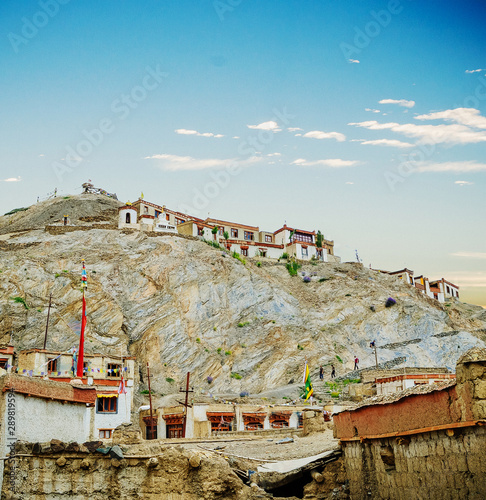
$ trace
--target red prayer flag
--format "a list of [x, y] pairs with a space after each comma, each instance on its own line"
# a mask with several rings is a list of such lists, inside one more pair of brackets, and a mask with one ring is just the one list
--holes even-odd
[[82, 317], [81, 325], [80, 342], [77, 360], [77, 374], [76, 372], [77, 377], [83, 377], [84, 357], [84, 333], [86, 325], [87, 320], [86, 315], [86, 303], [84, 289], [83, 292]]

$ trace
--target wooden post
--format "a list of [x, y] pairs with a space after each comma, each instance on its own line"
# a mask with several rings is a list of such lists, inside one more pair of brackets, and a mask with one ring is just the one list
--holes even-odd
[[378, 368], [378, 364], [377, 351], [376, 343], [375, 341], [374, 346], [375, 360], [375, 364], [376, 368]]
[[181, 437], [185, 438], [186, 432], [187, 419], [187, 415], [189, 387], [190, 372], [187, 372], [186, 386], [185, 395], [185, 411], [183, 429], [183, 436]]
[[152, 405], [151, 390], [150, 377], [149, 364], [147, 361], [147, 375], [149, 392], [149, 396], [150, 414], [150, 433], [152, 439], [153, 433], [153, 412]]
[[45, 337], [44, 340], [43, 350], [46, 350], [46, 346], [48, 330], [49, 321], [51, 305], [52, 297], [52, 293], [50, 293], [49, 300], [48, 311], [46, 323]]

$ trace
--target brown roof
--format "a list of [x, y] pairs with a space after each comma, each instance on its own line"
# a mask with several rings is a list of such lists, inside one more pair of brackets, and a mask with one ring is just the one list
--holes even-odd
[[[355, 411], [365, 407], [377, 405], [384, 405], [393, 403], [407, 397], [418, 395], [431, 393], [432, 392], [444, 390], [456, 384], [456, 379], [451, 379], [445, 381], [432, 384], [421, 384], [402, 391], [400, 391], [384, 395], [376, 396], [365, 399], [352, 408], [348, 408], [342, 411]], [[341, 413], [340, 411], [335, 413]]]
[[67, 383], [59, 382], [55, 382], [13, 374], [8, 374], [0, 379], [0, 389], [4, 392], [8, 390], [13, 389], [15, 393], [22, 394], [32, 397], [36, 397], [51, 400], [94, 406], [96, 399], [96, 388], [82, 385], [76, 386]]
[[211, 223], [216, 225], [231, 226], [248, 229], [259, 232], [259, 227], [246, 225], [238, 223], [220, 220], [216, 219], [208, 218], [204, 221], [207, 223]]

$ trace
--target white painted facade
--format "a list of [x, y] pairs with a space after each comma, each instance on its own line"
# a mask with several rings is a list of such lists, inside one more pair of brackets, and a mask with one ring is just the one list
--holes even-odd
[[140, 224], [138, 224], [138, 215], [137, 211], [134, 207], [130, 206], [124, 206], [119, 209], [118, 228], [120, 229], [125, 228], [129, 228], [136, 229], [140, 230]]
[[100, 430], [109, 430], [113, 431], [118, 425], [131, 422], [131, 417], [132, 395], [133, 387], [127, 387], [127, 394], [119, 394], [110, 397], [115, 397], [117, 409], [116, 412], [105, 412], [99, 411], [98, 404], [98, 399], [103, 398], [103, 393], [105, 392], [106, 386], [98, 386], [97, 389], [104, 389], [103, 390], [98, 390], [96, 406], [93, 408], [94, 414], [94, 427], [95, 439], [100, 438]]

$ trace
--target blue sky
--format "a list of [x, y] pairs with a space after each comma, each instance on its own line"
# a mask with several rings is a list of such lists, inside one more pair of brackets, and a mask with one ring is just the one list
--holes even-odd
[[443, 277], [460, 285], [463, 300], [486, 306], [485, 189], [486, 158], [486, 8], [483, 2], [393, 0], [389, 1], [265, 1], [243, 0], [155, 2], [35, 1], [16, 2], [8, 0], [0, 4], [0, 77], [2, 108], [0, 155], [0, 212], [31, 204], [57, 187], [61, 194], [75, 194], [86, 179], [126, 200], [135, 200], [143, 190], [146, 199], [198, 215], [239, 221], [272, 231], [287, 224], [321, 231], [336, 243], [336, 252], [345, 260], [354, 260], [356, 248], [365, 265], [391, 270], [407, 267], [432, 279]]

